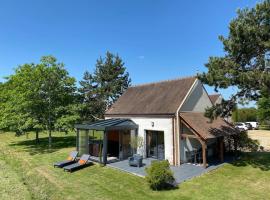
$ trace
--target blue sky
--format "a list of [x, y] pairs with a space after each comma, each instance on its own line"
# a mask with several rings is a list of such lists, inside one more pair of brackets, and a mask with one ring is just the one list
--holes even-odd
[[[104, 55], [107, 50], [120, 55], [124, 61], [134, 84], [163, 80], [192, 75], [207, 70], [204, 66], [210, 56], [223, 55], [222, 43], [218, 40], [218, 35], [227, 35], [229, 21], [236, 16], [236, 9], [253, 6], [259, 1], [245, 0], [196, 0], [184, 1], [138, 0], [134, 1], [122, 0], [98, 0], [94, 1], [52, 0], [27, 0], [21, 1], [8, 0], [0, 2], [0, 78], [12, 74], [14, 68], [20, 64], [39, 61], [40, 57], [44, 55], [55, 55], [59, 61], [64, 62], [71, 75], [80, 80], [85, 70], [92, 71], [98, 57]], [[221, 91], [225, 97], [229, 96], [233, 90]], [[212, 89], [207, 87], [208, 92], [212, 93]]]

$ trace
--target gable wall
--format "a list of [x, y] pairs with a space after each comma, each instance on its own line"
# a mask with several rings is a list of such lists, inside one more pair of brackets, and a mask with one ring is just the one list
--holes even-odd
[[189, 111], [200, 112], [204, 112], [206, 107], [211, 107], [212, 105], [211, 101], [201, 82], [198, 80], [195, 85], [187, 99], [185, 101], [180, 110], [180, 112], [183, 111]]

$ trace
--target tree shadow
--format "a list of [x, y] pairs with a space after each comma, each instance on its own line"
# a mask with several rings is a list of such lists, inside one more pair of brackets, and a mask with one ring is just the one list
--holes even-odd
[[248, 166], [252, 166], [252, 167], [261, 169], [263, 171], [269, 171], [270, 169], [270, 152], [246, 152], [241, 154], [241, 159], [237, 160], [232, 163], [232, 165], [239, 167]]
[[44, 154], [51, 153], [55, 152], [63, 148], [76, 147], [76, 136], [72, 135], [67, 135], [63, 137], [61, 136], [56, 136], [52, 137], [52, 146], [50, 149], [49, 146], [48, 137], [39, 139], [39, 143], [36, 143], [36, 139], [23, 141], [18, 142], [14, 142], [8, 145], [11, 146], [18, 146], [22, 147], [25, 151], [30, 153], [30, 155], [40, 154]]

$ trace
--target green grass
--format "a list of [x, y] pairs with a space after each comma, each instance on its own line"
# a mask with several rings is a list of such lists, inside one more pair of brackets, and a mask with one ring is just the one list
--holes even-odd
[[261, 153], [245, 154], [243, 159], [233, 164], [227, 164], [223, 167], [181, 184], [177, 189], [159, 192], [150, 190], [145, 179], [125, 173], [109, 167], [102, 167], [98, 165], [94, 165], [72, 173], [63, 172], [63, 169], [53, 168], [53, 163], [66, 158], [68, 153], [75, 148], [75, 136], [71, 134], [67, 135], [56, 133], [54, 134], [52, 150], [48, 150], [48, 143], [47, 134], [41, 134], [41, 141], [40, 145], [35, 145], [34, 134], [30, 134], [28, 139], [24, 136], [16, 137], [11, 133], [0, 134], [0, 199], [55, 199], [59, 200], [64, 199], [144, 199], [228, 199], [270, 199], [270, 153]]

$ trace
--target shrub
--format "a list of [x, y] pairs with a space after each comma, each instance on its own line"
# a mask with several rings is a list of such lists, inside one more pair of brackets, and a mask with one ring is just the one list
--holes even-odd
[[235, 136], [235, 137], [237, 144], [237, 149], [243, 151], [258, 151], [259, 149], [259, 142], [258, 140], [254, 140], [249, 137], [246, 131], [241, 131], [243, 132], [239, 132], [241, 133]]
[[149, 184], [151, 189], [156, 190], [168, 189], [168, 188], [172, 187], [175, 181], [173, 174], [170, 168], [169, 162], [166, 160], [162, 161], [153, 161], [152, 163], [146, 170], [147, 176], [146, 174], [146, 179]]

